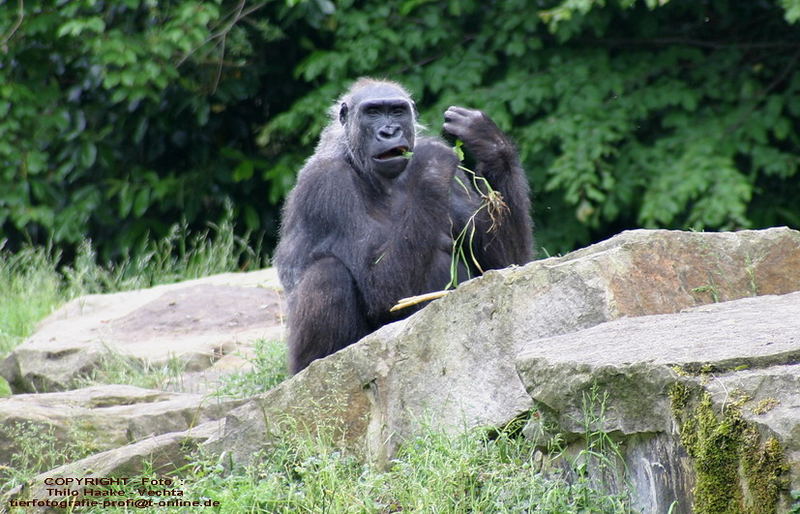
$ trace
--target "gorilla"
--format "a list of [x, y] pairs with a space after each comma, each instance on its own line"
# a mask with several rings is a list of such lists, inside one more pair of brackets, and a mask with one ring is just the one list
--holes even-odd
[[309, 363], [346, 347], [385, 324], [409, 315], [416, 307], [396, 313], [389, 310], [399, 299], [443, 289], [450, 283], [455, 239], [466, 226], [471, 234], [461, 240], [472, 246], [457, 263], [459, 281], [491, 269], [530, 262], [533, 246], [528, 183], [512, 143], [487, 115], [480, 111], [452, 106], [444, 114], [443, 131], [461, 140], [475, 162], [474, 173], [488, 182], [506, 204], [499, 217], [481, 208], [481, 193], [487, 192], [483, 182], [465, 174], [453, 149], [437, 138], [420, 136], [415, 104], [401, 84], [364, 78], [355, 82], [330, 110], [331, 120], [322, 133], [314, 154], [306, 162], [285, 204], [274, 262], [287, 295], [289, 367], [292, 374], [303, 370]]

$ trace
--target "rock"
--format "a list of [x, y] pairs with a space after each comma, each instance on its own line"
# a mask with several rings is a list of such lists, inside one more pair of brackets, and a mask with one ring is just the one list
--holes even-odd
[[[601, 427], [622, 443], [628, 471], [621, 467], [609, 486], [621, 489], [627, 479], [633, 483], [635, 506], [645, 509], [668, 507], [675, 498], [683, 508], [714, 494], [696, 470], [707, 470], [708, 437], [726, 423], [736, 428], [729, 446], [739, 448], [744, 440], [752, 448], [739, 463], [744, 477], [720, 481], [736, 487], [743, 503], [770, 496], [776, 483], [770, 477], [788, 461], [797, 485], [795, 369], [800, 358], [796, 340], [798, 295], [788, 294], [800, 290], [800, 232], [780, 228], [732, 233], [696, 233], [636, 230], [568, 255], [486, 273], [399, 323], [389, 324], [358, 343], [314, 363], [298, 375], [229, 412], [222, 422], [204, 432], [203, 449], [230, 455], [232, 463], [246, 463], [284, 433], [330, 429], [340, 445], [380, 465], [388, 463], [402, 442], [428, 428], [454, 432], [477, 426], [501, 427], [519, 418], [530, 419], [525, 434], [547, 438], [555, 431], [566, 434], [573, 453], [586, 428], [571, 417], [583, 415], [584, 392], [610, 393]], [[78, 375], [98, 339], [50, 348], [42, 333], [62, 342], [49, 322], [6, 361], [6, 376], [12, 376], [17, 387], [53, 387]], [[137, 345], [118, 335], [131, 328], [145, 333], [164, 319], [176, 338], [201, 336], [191, 330], [195, 323], [167, 315], [174, 297], [159, 298], [164, 291], [131, 308], [92, 318], [85, 326], [110, 331], [121, 348]], [[46, 375], [37, 371], [34, 355], [45, 361], [49, 358], [62, 366]], [[173, 344], [147, 333], [160, 342], [162, 354]], [[105, 455], [115, 458], [129, 451], [122, 447]], [[215, 297], [205, 291], [194, 291], [190, 296]], [[589, 469], [598, 483], [605, 476]], [[744, 391], [729, 399], [732, 388]], [[707, 303], [741, 300], [696, 308]]]
[[[621, 441], [636, 508], [643, 512], [666, 512], [677, 498], [680, 512], [689, 512], [693, 501], [691, 491], [703, 486], [703, 478], [698, 478], [698, 459], [689, 458], [694, 449], [685, 447], [679, 434], [685, 423], [696, 423], [697, 408], [707, 394], [716, 417], [740, 416], [755, 430], [747, 440], [745, 426], [734, 439], [743, 460], [751, 452], [763, 461], [763, 445], [772, 438], [779, 442], [795, 488], [800, 486], [800, 307], [800, 292], [783, 295], [750, 298], [696, 308], [677, 314], [621, 319], [569, 334], [531, 341], [517, 359], [518, 372], [543, 419], [535, 419], [536, 426], [549, 423], [569, 441], [578, 440], [581, 447], [586, 430], [586, 401], [596, 390], [605, 395], [594, 407], [605, 411], [600, 422], [591, 428], [613, 434]], [[765, 501], [748, 498], [746, 492], [755, 493], [758, 485], [741, 476], [738, 494], [733, 488], [725, 494], [744, 496], [746, 504], [740, 511], [751, 512]], [[676, 404], [676, 391], [684, 391], [683, 404]], [[695, 510], [707, 512], [696, 505], [705, 499], [695, 497]], [[542, 433], [541, 427], [528, 427], [532, 433]], [[623, 490], [629, 485], [621, 480], [616, 486]], [[714, 499], [726, 495], [714, 490]], [[773, 502], [789, 500], [775, 495]], [[738, 473], [739, 462], [733, 462]]]
[[126, 445], [160, 434], [182, 431], [205, 422], [221, 418], [227, 411], [244, 402], [240, 400], [223, 400], [203, 397], [197, 394], [175, 393], [144, 389], [125, 385], [104, 385], [66, 392], [18, 395], [0, 399], [0, 465], [8, 464], [12, 456], [18, 451], [20, 442], [12, 437], [15, 425], [21, 425], [24, 431], [32, 425], [51, 431], [61, 444], [81, 445], [94, 453]]
[[[515, 371], [508, 355], [512, 348], [488, 337], [477, 324], [469, 327], [475, 332], [452, 336], [448, 344], [434, 345], [432, 341], [441, 341], [443, 330], [449, 330], [451, 320], [435, 325], [427, 325], [421, 321], [413, 324], [398, 323], [385, 327], [358, 344], [312, 364], [301, 373], [230, 413], [226, 418], [226, 432], [209, 441], [208, 447], [216, 451], [227, 451], [242, 462], [248, 460], [285, 429], [314, 431], [319, 429], [335, 431], [343, 446], [377, 463], [385, 464], [403, 438], [419, 431], [422, 426], [448, 427], [453, 431], [478, 424], [498, 425], [531, 408], [531, 402], [519, 380], [507, 380]], [[466, 323], [474, 314], [466, 314], [451, 321]], [[439, 389], [445, 384], [452, 386], [448, 389]], [[471, 336], [477, 339], [469, 344]]]
[[[222, 421], [212, 421], [188, 429], [184, 431], [164, 434], [148, 438], [137, 443], [99, 453], [48, 471], [33, 478], [24, 487], [17, 487], [5, 495], [2, 499], [5, 505], [11, 500], [40, 499], [61, 500], [65, 497], [56, 497], [48, 493], [47, 489], [54, 486], [45, 484], [45, 479], [74, 478], [94, 479], [112, 476], [121, 477], [137, 477], [146, 466], [155, 476], [164, 477], [190, 462], [186, 457], [212, 434], [218, 431]], [[79, 493], [71, 498], [78, 499], [83, 497], [84, 487], [74, 485], [66, 487]], [[25, 512], [57, 511], [56, 509], [30, 508]], [[169, 485], [163, 485], [152, 489], [170, 489]], [[130, 496], [125, 496], [118, 499], [124, 500]]]
[[204, 379], [211, 381], [224, 371], [216, 368], [215, 364], [235, 354], [249, 355], [250, 346], [255, 340], [282, 338], [277, 274], [271, 269], [247, 273], [230, 273], [142, 290], [103, 295], [89, 295], [73, 300], [44, 320], [34, 335], [14, 350], [0, 365], [0, 373], [10, 384], [14, 392], [39, 392], [64, 390], [76, 387], [76, 380], [101, 364], [103, 358], [110, 352], [141, 362], [163, 365], [173, 358], [186, 365], [186, 380], [176, 382], [184, 390], [203, 391]]
[[[582, 330], [619, 317], [675, 312], [691, 306], [761, 294], [779, 294], [800, 290], [800, 233], [786, 228], [730, 233], [692, 233], [672, 231], [631, 231], [566, 256], [491, 272], [471, 281], [402, 322], [386, 326], [352, 346], [311, 365], [306, 371], [228, 414], [225, 432], [209, 440], [208, 447], [227, 450], [244, 462], [282, 430], [282, 422], [289, 418], [307, 426], [310, 431], [320, 426], [338, 427], [343, 444], [382, 464], [392, 456], [400, 442], [418, 432], [423, 424], [450, 431], [483, 425], [499, 427], [527, 413], [532, 404], [514, 364], [517, 355], [538, 339]], [[655, 387], [664, 380], [644, 374], [636, 387]], [[632, 431], [645, 420], [630, 420]]]
[[[743, 419], [758, 430], [759, 439], [744, 439], [743, 444], [756, 445], [760, 453], [754, 455], [763, 459], [765, 447], [776, 440], [788, 468], [786, 477], [789, 483], [787, 489], [793, 491], [800, 491], [800, 363], [800, 352], [795, 351], [791, 365], [777, 365], [758, 369], [744, 370], [715, 376], [705, 384], [705, 389], [711, 396], [714, 405], [720, 408], [729, 404], [732, 400], [743, 404], [741, 411]], [[787, 503], [788, 499], [781, 494], [778, 512], [795, 512], [800, 503], [795, 501], [793, 509]], [[800, 348], [797, 337], [799, 332], [795, 331], [795, 348]], [[771, 477], [759, 476], [762, 481]], [[800, 300], [794, 295], [796, 301]]]

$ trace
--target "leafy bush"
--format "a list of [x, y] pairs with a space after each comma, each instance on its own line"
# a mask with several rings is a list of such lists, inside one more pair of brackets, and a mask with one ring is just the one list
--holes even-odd
[[247, 59], [285, 52], [285, 33], [272, 20], [284, 20], [289, 8], [282, 4], [266, 6], [260, 19], [245, 25], [223, 2], [128, 0], [123, 2], [19, 0], [18, 9], [0, 8], [0, 227], [14, 247], [25, 238], [37, 243], [49, 241], [72, 248], [88, 236], [96, 242], [103, 257], [120, 258], [149, 236], [164, 237], [172, 225], [184, 221], [193, 229], [220, 219], [232, 198], [244, 230], [273, 230], [276, 204], [287, 187], [279, 180], [269, 184], [252, 176], [265, 165], [252, 140], [255, 123], [263, 122], [269, 112], [289, 106], [278, 86], [269, 97], [263, 93], [264, 76], [285, 80], [273, 67], [250, 66]]
[[0, 229], [14, 247], [27, 238], [36, 243], [51, 241], [70, 250], [87, 235], [98, 244], [101, 256], [116, 258], [133, 250], [148, 233], [163, 237], [171, 225], [184, 221], [193, 229], [220, 218], [226, 201], [232, 201], [243, 231], [266, 235], [266, 250], [274, 243], [279, 206], [325, 122], [327, 106], [351, 80], [361, 75], [385, 76], [405, 82], [416, 95], [423, 120], [437, 133], [445, 106], [456, 103], [485, 109], [517, 142], [532, 183], [539, 244], [551, 252], [562, 252], [628, 228], [734, 229], [785, 224], [800, 228], [798, 157], [800, 109], [797, 22], [800, 12], [799, 0], [675, 2], [665, 0], [549, 1], [405, 0], [401, 2], [305, 0], [238, 1], [126, 0], [122, 2], [18, 0], [0, 11]]
[[[535, 191], [535, 208], [540, 243], [551, 251], [565, 251], [624, 229], [640, 226], [692, 229], [732, 229], [787, 224], [800, 227], [797, 130], [800, 113], [797, 38], [795, 27], [800, 2], [789, 1], [776, 5], [724, 1], [687, 3], [625, 0], [618, 3], [569, 0], [550, 8], [519, 0], [492, 3], [465, 1], [437, 2], [406, 1], [399, 7], [384, 5], [337, 12], [333, 45], [310, 55], [296, 70], [305, 79], [328, 84], [375, 71], [406, 82], [417, 94], [423, 117], [432, 128], [438, 126], [443, 108], [454, 102], [486, 109], [517, 141]], [[315, 105], [320, 109], [331, 92], [323, 88], [306, 96], [289, 111], [269, 121], [262, 132], [263, 137], [303, 137], [314, 124]]]

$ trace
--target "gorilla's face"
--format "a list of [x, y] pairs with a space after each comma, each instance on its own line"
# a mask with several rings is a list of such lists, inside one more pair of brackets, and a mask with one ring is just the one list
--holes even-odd
[[387, 178], [395, 178], [404, 170], [408, 162], [407, 153], [413, 149], [414, 142], [412, 109], [407, 100], [394, 98], [385, 98], [363, 101], [359, 106], [360, 128], [367, 155], [372, 161], [372, 169]]
[[347, 128], [349, 144], [354, 155], [363, 168], [377, 172], [381, 176], [388, 179], [394, 179], [404, 171], [409, 159], [408, 153], [413, 150], [415, 139], [414, 127], [415, 115], [413, 102], [402, 92], [391, 86], [382, 84], [362, 89], [354, 94], [352, 103], [354, 107], [351, 113], [347, 105], [343, 104], [340, 113], [340, 119]]

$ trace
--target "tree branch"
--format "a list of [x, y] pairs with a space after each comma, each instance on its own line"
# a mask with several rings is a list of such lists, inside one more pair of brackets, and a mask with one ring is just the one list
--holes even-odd
[[0, 43], [0, 49], [2, 49], [3, 53], [8, 53], [8, 49], [7, 44], [17, 31], [20, 27], [24, 19], [24, 0], [18, 0], [18, 12], [17, 19], [15, 23], [11, 28], [9, 32], [5, 35]]
[[245, 4], [245, 0], [241, 0], [238, 6], [233, 20], [223, 32], [222, 34], [221, 43], [220, 57], [215, 78], [212, 89], [212, 93], [216, 92], [220, 81], [223, 67], [223, 63], [225, 56], [227, 37], [234, 24], [240, 20]]
[[634, 46], [649, 45], [682, 45], [713, 49], [726, 49], [730, 48], [753, 49], [763, 49], [776, 48], [797, 47], [798, 43], [795, 41], [772, 41], [739, 43], [735, 42], [725, 42], [709, 41], [680, 37], [662, 37], [664, 38], [642, 39], [615, 39], [611, 38], [595, 39], [590, 40], [584, 39], [580, 42], [587, 43], [594, 45], [630, 45]]
[[747, 109], [743, 112], [741, 116], [725, 130], [725, 134], [730, 134], [739, 129], [755, 110], [768, 94], [782, 82], [795, 67], [800, 57], [800, 46], [794, 54], [784, 69], [758, 96]]
[[[232, 16], [232, 20], [222, 29], [215, 33], [210, 35], [204, 42], [187, 52], [177, 63], [175, 67], [179, 67], [192, 55], [207, 44], [216, 39], [222, 39], [220, 46], [223, 50], [222, 58], [224, 58], [225, 41], [229, 32], [239, 21], [265, 6], [269, 2], [263, 1], [245, 9], [246, 0], [241, 0], [236, 8], [224, 18]], [[215, 82], [215, 90], [217, 84]]]

